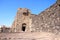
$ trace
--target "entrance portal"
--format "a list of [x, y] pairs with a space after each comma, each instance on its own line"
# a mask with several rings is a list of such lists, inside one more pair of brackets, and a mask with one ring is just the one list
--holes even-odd
[[22, 25], [22, 31], [25, 31], [26, 27], [26, 24], [24, 22]]

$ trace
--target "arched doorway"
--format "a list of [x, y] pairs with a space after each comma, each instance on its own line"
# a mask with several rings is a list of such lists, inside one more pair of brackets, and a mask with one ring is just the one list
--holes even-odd
[[22, 26], [22, 31], [25, 31], [26, 29], [26, 23], [23, 23]]

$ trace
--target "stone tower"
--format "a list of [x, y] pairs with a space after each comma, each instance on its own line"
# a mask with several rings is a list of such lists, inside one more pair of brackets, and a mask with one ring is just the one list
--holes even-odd
[[17, 14], [15, 18], [15, 20], [12, 25], [12, 30], [10, 31], [15, 32], [30, 32], [31, 30], [31, 19], [30, 15], [31, 15], [29, 10], [25, 8], [18, 8], [18, 10]]

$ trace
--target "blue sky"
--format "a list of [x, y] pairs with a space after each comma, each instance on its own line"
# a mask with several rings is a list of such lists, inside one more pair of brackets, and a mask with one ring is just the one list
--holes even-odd
[[18, 7], [19, 8], [26, 8], [30, 9], [33, 14], [38, 14], [43, 11], [47, 8], [49, 7], [57, 1], [55, 0], [0, 0], [0, 25], [2, 25], [11, 26], [11, 25], [13, 22], [17, 12]]

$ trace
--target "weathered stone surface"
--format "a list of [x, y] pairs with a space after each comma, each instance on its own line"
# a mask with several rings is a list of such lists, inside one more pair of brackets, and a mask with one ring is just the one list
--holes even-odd
[[15, 32], [22, 32], [23, 31], [22, 28], [22, 24], [25, 23], [26, 24], [25, 27], [26, 27], [25, 32], [38, 32], [42, 31], [55, 33], [59, 33], [60, 31], [60, 3], [59, 5], [60, 1], [58, 0], [57, 1], [57, 2], [44, 11], [39, 14], [40, 15], [31, 14], [30, 10], [25, 8], [19, 8], [16, 16], [14, 21], [12, 25], [12, 30], [10, 31]]
[[40, 13], [39, 15], [31, 14], [30, 10], [25, 8], [19, 8], [14, 21], [11, 27], [11, 29], [9, 29], [10, 33], [0, 33], [0, 40], [60, 40], [60, 0], [56, 0], [58, 1], [47, 9]]
[[[22, 26], [27, 26], [26, 27], [26, 30], [24, 31], [30, 32], [31, 20], [31, 15], [30, 17], [31, 14], [29, 10], [25, 8], [19, 8], [17, 13], [16, 17], [12, 26], [12, 32], [22, 32]], [[23, 24], [24, 24], [25, 25], [23, 25]]]
[[32, 25], [34, 26], [32, 26], [34, 30], [31, 31], [44, 31], [49, 32], [56, 33], [60, 32], [60, 7], [58, 3], [60, 1], [57, 2], [54, 4], [49, 8], [42, 12], [38, 15], [33, 16], [32, 19]]

